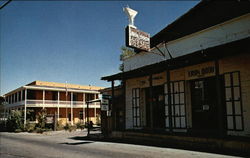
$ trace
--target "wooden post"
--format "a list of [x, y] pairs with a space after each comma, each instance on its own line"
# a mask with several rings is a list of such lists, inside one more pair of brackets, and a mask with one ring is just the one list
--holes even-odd
[[111, 111], [112, 125], [113, 123], [112, 127], [114, 128], [112, 128], [113, 130], [116, 129], [115, 120], [115, 110], [114, 101], [115, 97], [114, 94], [115, 96], [114, 91], [114, 84], [115, 84], [113, 79], [111, 83], [112, 91], [112, 99], [111, 103], [112, 101], [111, 110]]
[[149, 89], [150, 103], [150, 128], [153, 129], [153, 87], [152, 74], [150, 74], [149, 77]]
[[166, 71], [167, 86], [168, 100], [168, 108], [169, 116], [168, 114], [169, 118], [169, 132], [172, 132], [172, 114], [171, 99], [171, 91], [170, 76], [170, 71], [168, 68]]
[[215, 61], [215, 66], [216, 82], [216, 86], [217, 102], [218, 111], [217, 116], [218, 119], [219, 131], [218, 130], [220, 137], [224, 137], [226, 133], [225, 120], [226, 119], [225, 116], [225, 109], [223, 105], [222, 98], [222, 88], [220, 76], [219, 71], [219, 62], [217, 58]]

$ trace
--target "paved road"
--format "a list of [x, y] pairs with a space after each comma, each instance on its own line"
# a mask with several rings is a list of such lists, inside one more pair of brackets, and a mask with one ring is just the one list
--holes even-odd
[[194, 158], [199, 157], [214, 158], [218, 157], [225, 158], [230, 156], [215, 154], [182, 150], [167, 148], [153, 147], [138, 145], [124, 144], [120, 143], [100, 142], [72, 139], [77, 136], [83, 137], [86, 136], [86, 132], [79, 131], [73, 132], [58, 131], [45, 134], [21, 133], [0, 133], [0, 158], [18, 158], [22, 157], [29, 158], [90, 158], [152, 158], [164, 158], [169, 157], [173, 158], [176, 157]]

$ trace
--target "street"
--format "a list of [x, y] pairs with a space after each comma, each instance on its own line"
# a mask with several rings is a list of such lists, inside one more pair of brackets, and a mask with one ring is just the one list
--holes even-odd
[[33, 158], [37, 157], [42, 158], [76, 158], [80, 157], [89, 158], [118, 158], [116, 157], [123, 158], [134, 157], [147, 158], [156, 157], [154, 158], [173, 157], [183, 157], [187, 158], [204, 157], [210, 158], [221, 157], [233, 157], [223, 155], [200, 152], [191, 151], [175, 149], [167, 148], [153, 147], [140, 145], [136, 145], [117, 143], [107, 142], [103, 142], [84, 140], [78, 140], [74, 138], [77, 138], [86, 136], [86, 131], [78, 131], [72, 132], [60, 131], [55, 132], [51, 132], [43, 134], [27, 133], [9, 133], [5, 132], [1, 133], [0, 148], [0, 158], [14, 158], [18, 157]]

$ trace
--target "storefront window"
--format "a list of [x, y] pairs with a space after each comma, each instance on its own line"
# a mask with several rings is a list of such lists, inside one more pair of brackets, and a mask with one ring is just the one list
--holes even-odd
[[165, 84], [165, 116], [166, 128], [169, 128], [169, 122], [168, 99], [168, 95], [171, 95], [171, 100], [172, 118], [172, 125], [174, 129], [177, 129], [186, 128], [186, 115], [185, 104], [185, 100], [184, 81], [173, 81], [175, 82], [171, 82], [170, 85], [171, 92], [172, 93], [168, 94], [167, 89], [167, 84]]
[[242, 108], [241, 93], [240, 76], [240, 72], [232, 72], [228, 73], [225, 73], [224, 76], [225, 95], [226, 110], [227, 120], [227, 129], [230, 130], [236, 131], [239, 130], [243, 130], [243, 119]]
[[141, 126], [140, 113], [140, 90], [139, 88], [135, 88], [133, 89], [132, 90], [132, 110], [133, 122], [133, 126], [135, 127], [139, 127]]

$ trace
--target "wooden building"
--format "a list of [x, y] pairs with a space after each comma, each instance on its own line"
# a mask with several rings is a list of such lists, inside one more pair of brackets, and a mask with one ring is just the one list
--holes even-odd
[[108, 76], [102, 77], [103, 80], [111, 81], [113, 86], [116, 80], [122, 80], [125, 87], [125, 129], [139, 131], [152, 131], [162, 133], [181, 133], [189, 135], [216, 136], [239, 136], [250, 137], [250, 6], [250, 1], [224, 1], [204, 0], [198, 4], [151, 38], [151, 51], [142, 51], [124, 61], [124, 72]]

